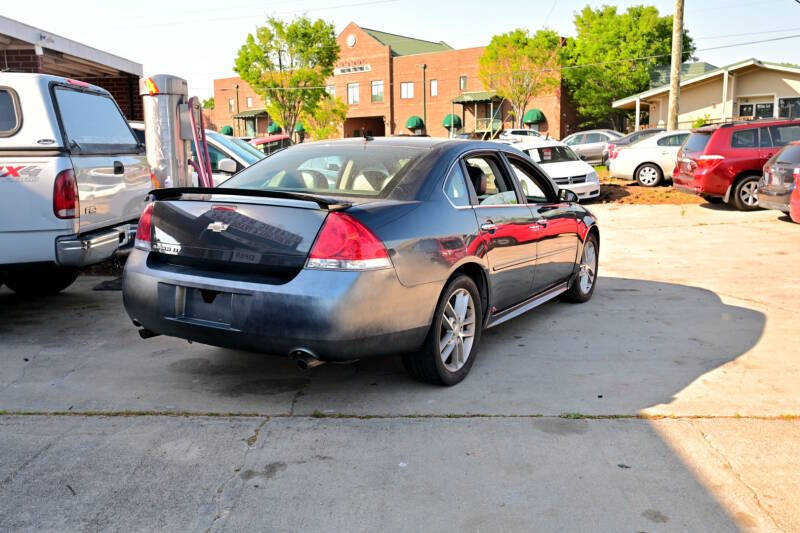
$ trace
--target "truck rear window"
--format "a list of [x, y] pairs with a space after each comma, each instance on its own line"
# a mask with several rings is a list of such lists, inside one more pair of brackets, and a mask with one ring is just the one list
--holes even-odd
[[17, 100], [16, 93], [9, 89], [0, 89], [0, 136], [5, 137], [13, 135], [20, 128], [20, 114], [19, 105]]
[[55, 93], [61, 120], [70, 148], [81, 153], [107, 153], [124, 150], [137, 151], [138, 142], [112, 98], [101, 94], [80, 91], [57, 86]]
[[711, 133], [691, 133], [683, 147], [683, 151], [686, 153], [695, 153], [704, 151], [711, 137]]

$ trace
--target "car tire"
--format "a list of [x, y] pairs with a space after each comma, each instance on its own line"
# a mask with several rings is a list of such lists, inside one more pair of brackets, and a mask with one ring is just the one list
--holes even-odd
[[55, 267], [39, 268], [31, 270], [9, 272], [5, 282], [8, 287], [16, 293], [25, 296], [42, 296], [56, 294], [62, 291], [72, 284], [78, 276], [79, 271], [73, 268], [59, 267]]
[[584, 243], [581, 259], [578, 270], [574, 276], [570, 289], [564, 295], [563, 300], [574, 303], [582, 303], [588, 301], [592, 296], [595, 289], [597, 279], [599, 252], [599, 245], [598, 240], [595, 234], [589, 234]]
[[463, 380], [469, 372], [476, 356], [482, 330], [483, 312], [479, 290], [472, 279], [464, 275], [459, 275], [446, 286], [436, 307], [431, 326], [421, 351], [403, 355], [403, 364], [406, 370], [414, 379], [426, 383], [451, 386]]
[[739, 180], [734, 187], [731, 196], [730, 203], [737, 209], [743, 211], [752, 211], [758, 209], [758, 200], [757, 191], [759, 176], [753, 175]]
[[663, 174], [660, 168], [654, 164], [648, 163], [640, 166], [636, 171], [636, 180], [641, 186], [648, 187], [655, 187], [661, 184], [663, 180]]

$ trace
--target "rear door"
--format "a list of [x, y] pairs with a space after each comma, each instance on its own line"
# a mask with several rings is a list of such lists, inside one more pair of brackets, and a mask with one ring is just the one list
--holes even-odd
[[574, 270], [578, 247], [577, 222], [569, 203], [559, 201], [556, 190], [545, 176], [525, 160], [507, 154], [508, 163], [524, 194], [533, 217], [532, 223], [529, 228], [537, 245], [536, 260], [532, 293], [539, 293], [568, 279]]
[[604, 134], [598, 132], [586, 133], [583, 148], [583, 158], [587, 161], [598, 161], [602, 160], [603, 152], [607, 138]]
[[661, 138], [656, 142], [656, 154], [657, 162], [661, 168], [664, 176], [668, 179], [672, 174], [677, 162], [677, 155], [680, 148], [683, 143], [688, 137], [689, 133], [680, 133], [678, 134], [668, 135]]
[[[519, 196], [502, 158], [495, 153], [467, 155], [463, 161], [476, 203], [474, 209], [482, 238], [487, 246], [487, 257], [490, 267], [492, 302], [497, 310], [505, 309], [526, 299], [531, 294], [536, 254], [536, 235], [531, 228], [533, 223], [532, 212]], [[481, 174], [486, 176], [487, 184], [485, 194], [476, 194], [476, 181]]]
[[151, 188], [150, 173], [145, 154], [114, 100], [107, 93], [101, 93], [79, 86], [54, 84], [51, 89], [65, 145], [69, 151], [78, 184], [80, 204], [80, 233], [137, 219], [143, 208], [145, 195]]

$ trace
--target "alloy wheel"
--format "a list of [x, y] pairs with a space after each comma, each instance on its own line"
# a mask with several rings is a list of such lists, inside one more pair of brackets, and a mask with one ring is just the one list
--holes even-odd
[[643, 185], [650, 186], [654, 185], [658, 182], [659, 178], [658, 171], [651, 166], [647, 166], [640, 169], [638, 175], [638, 179]]
[[595, 275], [597, 264], [597, 257], [596, 248], [593, 241], [588, 239], [585, 243], [581, 260], [578, 277], [580, 289], [583, 294], [589, 294], [595, 280]]
[[466, 289], [460, 288], [452, 293], [443, 310], [439, 343], [439, 350], [442, 363], [448, 371], [455, 372], [461, 369], [468, 359], [472, 350], [475, 332], [475, 308], [472, 296]]
[[758, 205], [758, 193], [757, 195], [758, 184], [756, 180], [752, 180], [747, 182], [742, 185], [739, 192], [739, 196], [743, 204], [749, 207], [754, 207]]

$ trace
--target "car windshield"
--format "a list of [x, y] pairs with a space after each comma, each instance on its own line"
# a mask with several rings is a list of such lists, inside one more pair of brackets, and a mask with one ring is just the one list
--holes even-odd
[[703, 152], [711, 137], [711, 133], [691, 133], [688, 138], [683, 147], [683, 151], [686, 153], [692, 153]]
[[[220, 144], [247, 163], [247, 165], [251, 165], [265, 157], [264, 154], [260, 153], [256, 150], [252, 151], [243, 147], [237, 142], [235, 142], [240, 140], [211, 131], [207, 131], [206, 136]], [[242, 144], [245, 144], [242, 140]]]
[[568, 146], [550, 146], [552, 147], [547, 147], [527, 149], [523, 150], [526, 153], [535, 161], [540, 164], [546, 164], [579, 160], [579, 158]]
[[398, 146], [370, 146], [365, 144], [329, 145], [295, 147], [281, 151], [242, 171], [221, 185], [222, 188], [231, 188], [284, 191], [351, 196], [384, 197], [401, 181], [414, 161], [424, 152], [418, 148]]
[[251, 154], [259, 160], [264, 158], [265, 154], [247, 142], [242, 139], [237, 138], [233, 137], [229, 137], [230, 142], [231, 141], [244, 150]]

